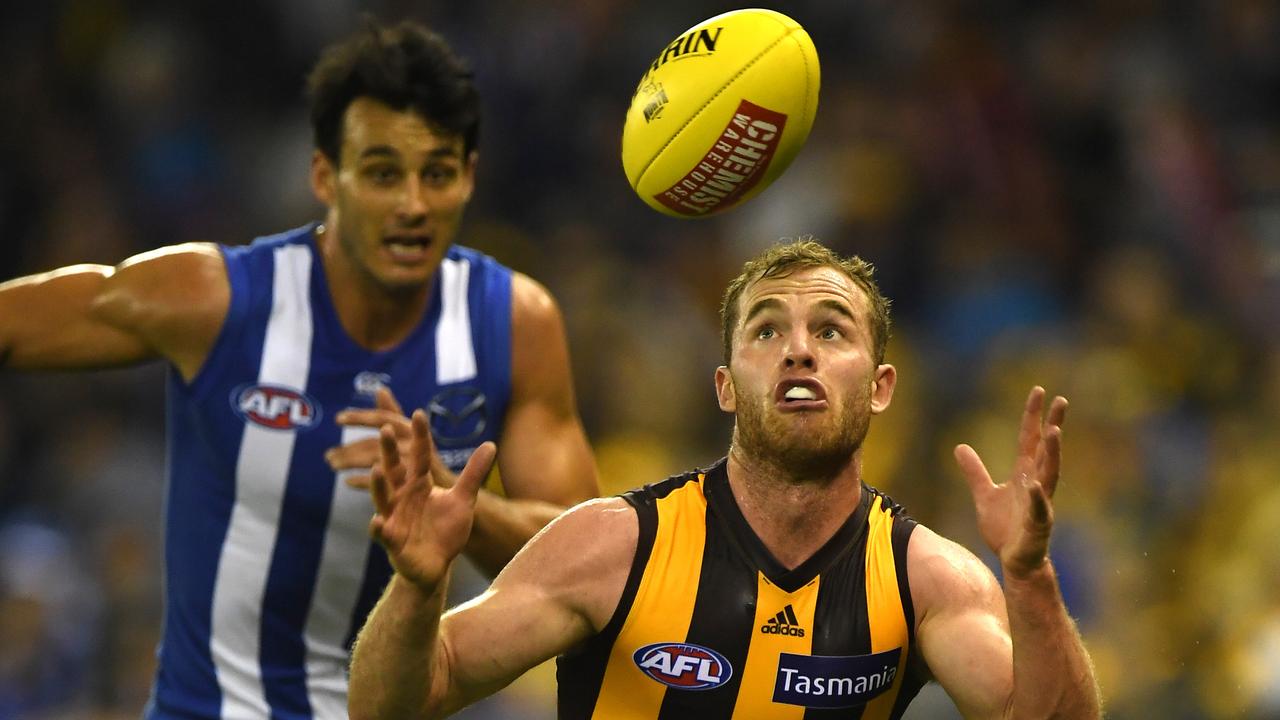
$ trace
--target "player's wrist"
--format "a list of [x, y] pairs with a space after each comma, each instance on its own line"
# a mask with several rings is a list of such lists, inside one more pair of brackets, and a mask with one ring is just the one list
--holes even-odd
[[1054, 582], [1056, 578], [1048, 555], [1046, 554], [1037, 562], [1012, 561], [1007, 562], [1002, 560], [1001, 566], [1002, 575], [1007, 585], [1011, 583], [1032, 586], [1044, 583], [1045, 581]]
[[392, 579], [393, 591], [404, 596], [406, 600], [416, 603], [430, 603], [443, 592], [450, 567], [446, 566], [445, 570], [438, 578], [412, 577], [396, 571]]

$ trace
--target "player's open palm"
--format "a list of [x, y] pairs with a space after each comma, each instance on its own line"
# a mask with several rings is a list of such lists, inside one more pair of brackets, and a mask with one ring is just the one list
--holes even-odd
[[370, 524], [370, 533], [386, 550], [393, 566], [397, 572], [423, 589], [433, 590], [444, 577], [452, 560], [463, 551], [471, 531], [477, 494], [494, 461], [497, 449], [492, 442], [486, 442], [477, 449], [452, 487], [444, 487], [437, 483], [431, 471], [433, 450], [426, 414], [420, 409], [412, 416], [412, 437], [408, 455], [402, 457], [393, 427], [385, 426], [380, 430], [379, 459], [372, 470], [371, 489], [376, 512]]
[[1061, 429], [1068, 403], [1062, 396], [1055, 397], [1050, 405], [1046, 420], [1042, 420], [1046, 394], [1044, 389], [1037, 386], [1032, 389], [1027, 399], [1019, 432], [1017, 457], [1010, 478], [1000, 486], [994, 483], [984, 463], [972, 447], [963, 443], [955, 448], [955, 456], [967, 480], [975, 502], [979, 528], [985, 540], [998, 557], [1006, 574], [1024, 575], [1041, 567], [1047, 556], [1053, 517], [1051, 500], [1059, 478], [1061, 454]]

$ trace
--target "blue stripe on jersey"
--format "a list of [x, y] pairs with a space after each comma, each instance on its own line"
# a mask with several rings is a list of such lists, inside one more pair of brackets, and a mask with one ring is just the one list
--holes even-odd
[[[157, 682], [148, 718], [217, 718], [229, 700], [238, 709], [266, 707], [276, 719], [331, 716], [345, 709], [345, 666], [352, 639], [391, 575], [385, 554], [365, 536], [368, 497], [342, 485], [323, 462], [322, 453], [344, 437], [332, 417], [346, 406], [372, 404], [372, 388], [387, 382], [404, 407], [444, 407], [459, 398], [481, 398], [478, 413], [441, 416], [440, 429], [453, 434], [439, 440], [455, 452], [455, 463], [483, 440], [496, 439], [510, 394], [510, 271], [484, 255], [465, 248], [450, 248], [447, 261], [467, 265], [469, 282], [464, 294], [472, 339], [468, 349], [435, 347], [442, 302], [438, 280], [422, 324], [396, 348], [373, 354], [349, 339], [338, 320], [314, 243], [313, 225], [223, 251], [233, 294], [226, 323], [204, 367], [189, 387], [171, 372], [168, 401], [169, 425], [168, 497], [166, 503], [166, 608]], [[257, 549], [269, 560], [260, 604], [218, 581], [220, 562], [233, 573], [239, 566], [222, 555], [236, 508], [236, 469], [261, 467], [241, 456], [246, 427], [275, 419], [293, 428], [254, 430], [258, 435], [293, 434], [273, 545]], [[272, 306], [275, 250], [300, 246], [310, 253], [311, 350], [304, 388], [256, 388]], [[215, 625], [212, 596], [221, 592], [222, 612], [257, 621], [257, 643], [220, 643], [222, 663], [233, 663], [236, 692], [251, 696], [224, 699], [210, 645]], [[436, 382], [437, 353], [473, 352], [476, 376], [441, 386]], [[478, 434], [457, 423], [481, 415], [487, 420]], [[258, 685], [239, 680], [255, 673], [260, 680], [259, 699], [250, 698]]]

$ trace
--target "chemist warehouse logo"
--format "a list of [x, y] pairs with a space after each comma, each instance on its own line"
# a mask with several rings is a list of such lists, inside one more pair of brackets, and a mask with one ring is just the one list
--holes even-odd
[[686, 690], [706, 690], [721, 686], [732, 677], [732, 668], [724, 656], [713, 650], [699, 645], [683, 643], [655, 643], [639, 648], [633, 655], [633, 660], [642, 671], [651, 678], [671, 688]]
[[259, 384], [238, 386], [231, 394], [231, 403], [235, 411], [246, 420], [266, 428], [278, 430], [305, 430], [315, 426], [320, 418], [319, 405], [304, 393], [282, 386]]

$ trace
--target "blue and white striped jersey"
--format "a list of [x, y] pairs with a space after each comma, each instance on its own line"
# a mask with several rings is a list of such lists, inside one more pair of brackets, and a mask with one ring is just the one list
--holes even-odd
[[350, 488], [323, 461], [324, 450], [377, 432], [339, 428], [333, 416], [344, 407], [373, 405], [373, 391], [387, 384], [405, 408], [428, 407], [438, 449], [456, 471], [480, 442], [497, 438], [510, 396], [511, 271], [478, 251], [451, 247], [437, 274], [427, 312], [419, 326], [395, 349], [373, 353], [356, 344], [344, 331], [335, 312], [311, 225], [223, 251], [232, 291], [226, 322], [203, 368], [189, 385], [171, 371], [168, 387], [168, 476], [165, 509], [165, 611], [156, 684], [145, 716], [154, 720], [174, 718], [346, 718], [347, 670], [351, 641], [391, 574], [389, 562], [366, 533], [373, 506], [367, 492]]

